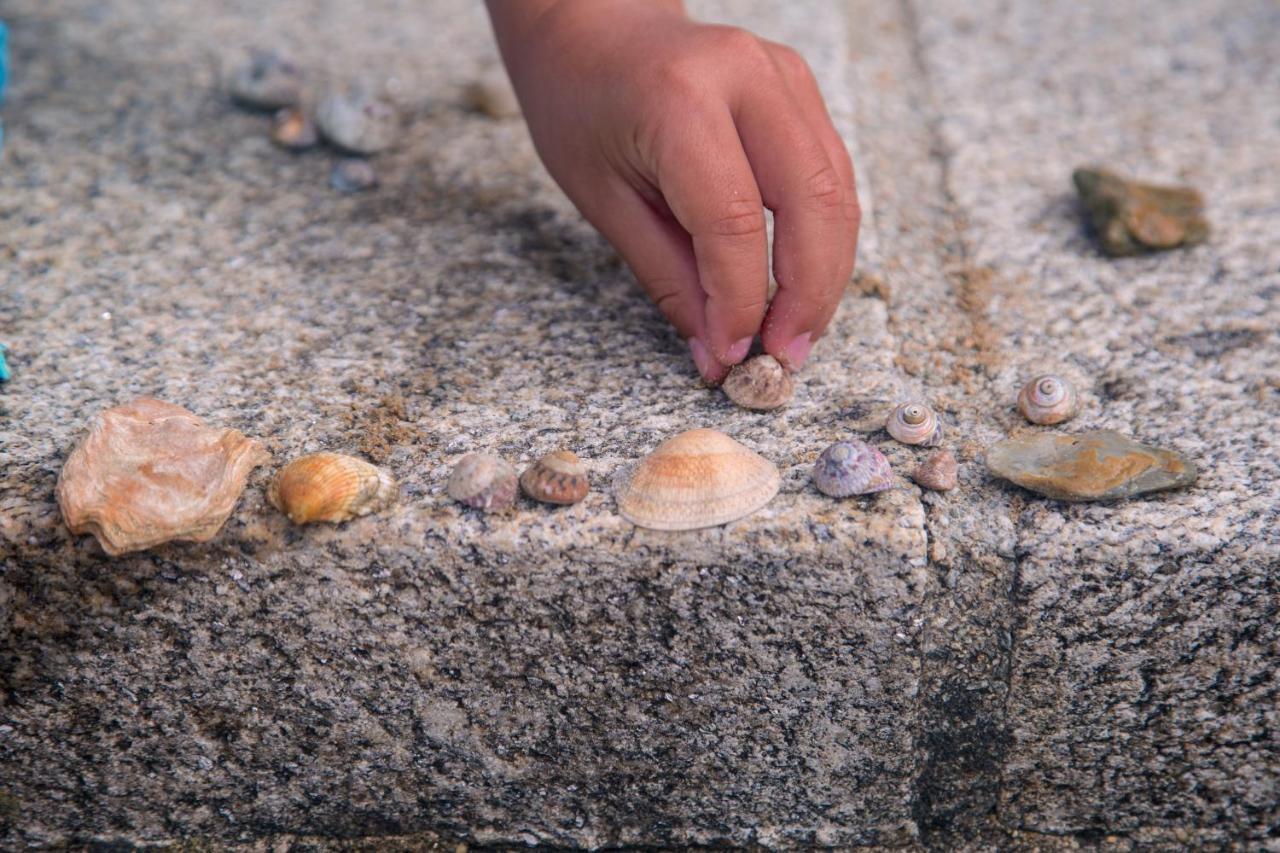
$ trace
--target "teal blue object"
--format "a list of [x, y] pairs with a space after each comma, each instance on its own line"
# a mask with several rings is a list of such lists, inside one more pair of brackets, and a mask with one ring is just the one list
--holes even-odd
[[0, 20], [0, 104], [2, 104], [7, 76], [7, 67], [8, 63], [7, 48], [7, 29], [4, 23]]
[[4, 344], [0, 344], [0, 382], [9, 380], [11, 376], [11, 372], [5, 360], [5, 353], [8, 349]]

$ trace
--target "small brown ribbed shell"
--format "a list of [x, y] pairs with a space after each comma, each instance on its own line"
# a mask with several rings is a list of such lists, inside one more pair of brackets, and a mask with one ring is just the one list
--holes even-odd
[[287, 107], [280, 110], [274, 115], [270, 132], [270, 138], [273, 143], [288, 150], [299, 151], [315, 146], [320, 139], [316, 126], [307, 111], [300, 107]]
[[538, 501], [561, 505], [569, 505], [577, 503], [585, 498], [589, 490], [589, 483], [586, 468], [578, 457], [570, 451], [562, 450], [545, 455], [530, 466], [521, 474], [519, 481], [522, 490], [529, 497]]
[[393, 504], [398, 495], [398, 486], [389, 472], [355, 457], [332, 453], [317, 453], [301, 457], [290, 462], [279, 471], [268, 486], [267, 495], [269, 502], [297, 524], [316, 522], [338, 523], [385, 509]]
[[787, 405], [794, 392], [794, 382], [790, 374], [776, 359], [769, 355], [760, 355], [733, 366], [722, 385], [725, 394], [735, 403], [744, 408], [760, 411], [772, 410]]
[[773, 498], [780, 486], [780, 473], [771, 462], [718, 431], [707, 429], [695, 429], [680, 434], [666, 441], [639, 463], [619, 489], [617, 499], [620, 515], [638, 526], [661, 530], [687, 530], [726, 524], [759, 510]]
[[150, 398], [143, 398], [103, 411], [92, 420], [88, 434], [70, 454], [59, 475], [55, 494], [67, 525], [74, 534], [92, 533], [107, 554], [115, 556], [152, 547], [172, 540], [205, 542], [213, 538], [234, 509], [252, 469], [269, 458], [261, 444], [233, 429], [213, 428], [185, 408]]
[[911, 475], [913, 480], [924, 488], [936, 491], [947, 491], [955, 488], [958, 482], [958, 463], [953, 453], [949, 450], [944, 449], [936, 452], [929, 456]]
[[514, 503], [518, 488], [516, 471], [509, 463], [494, 455], [479, 453], [470, 453], [459, 460], [452, 473], [448, 486], [448, 494], [454, 499], [468, 506], [490, 512], [500, 511], [510, 508]]

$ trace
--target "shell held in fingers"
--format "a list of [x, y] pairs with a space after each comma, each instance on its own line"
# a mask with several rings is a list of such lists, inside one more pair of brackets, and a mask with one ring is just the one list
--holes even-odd
[[542, 502], [560, 505], [576, 504], [585, 498], [589, 490], [589, 483], [586, 468], [578, 457], [570, 451], [562, 450], [545, 455], [528, 467], [521, 475], [519, 481], [522, 490], [529, 498]]
[[943, 435], [941, 420], [933, 409], [923, 403], [911, 402], [898, 405], [890, 414], [886, 422], [886, 429], [893, 438], [905, 444], [933, 447], [941, 443]]
[[279, 471], [268, 486], [267, 495], [269, 502], [296, 524], [319, 522], [339, 523], [388, 508], [394, 503], [398, 495], [398, 486], [389, 472], [355, 457], [326, 452], [306, 455], [291, 461]]
[[71, 453], [59, 475], [56, 494], [65, 521], [73, 534], [92, 533], [109, 556], [142, 550], [173, 540], [205, 542], [213, 538], [234, 509], [252, 469], [269, 458], [261, 444], [237, 431], [212, 427], [184, 408], [147, 397], [102, 411], [93, 419], [87, 436]]
[[1078, 396], [1072, 384], [1064, 378], [1054, 375], [1046, 374], [1035, 377], [1022, 388], [1018, 396], [1017, 404], [1019, 410], [1030, 422], [1043, 425], [1053, 425], [1069, 419], [1078, 412]]
[[760, 355], [733, 366], [721, 386], [727, 396], [737, 405], [747, 409], [765, 411], [780, 408], [789, 402], [794, 392], [794, 381], [788, 371], [772, 356]]
[[488, 512], [496, 512], [510, 508], [514, 503], [519, 488], [515, 468], [499, 457], [482, 453], [470, 453], [463, 457], [454, 468], [448, 486], [448, 493], [451, 498], [465, 505]]
[[618, 511], [624, 518], [640, 527], [668, 531], [690, 530], [727, 524], [755, 512], [765, 506], [777, 493], [781, 480], [778, 470], [771, 462], [722, 433], [708, 429], [693, 429], [668, 439], [640, 462], [617, 490]]
[[824, 450], [815, 463], [812, 478], [819, 491], [831, 497], [842, 497], [879, 492], [893, 487], [893, 475], [887, 459], [879, 450], [859, 440], [849, 440], [834, 443]]

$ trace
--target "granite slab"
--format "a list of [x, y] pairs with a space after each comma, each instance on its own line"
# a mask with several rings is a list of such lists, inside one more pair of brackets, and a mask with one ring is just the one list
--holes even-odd
[[[539, 167], [522, 124], [472, 114], [463, 89], [496, 58], [480, 4], [451, 0], [421, 8], [389, 0], [339, 7], [280, 0], [198, 6], [18, 0], [5, 6], [13, 56], [0, 175], [0, 330], [15, 377], [0, 388], [0, 830], [4, 845], [203, 843], [247, 848], [441, 845], [1029, 847], [1267, 844], [1277, 823], [1277, 447], [1270, 426], [1280, 408], [1280, 208], [1267, 167], [1280, 117], [1274, 97], [1280, 19], [1267, 3], [1175, 2], [1157, 19], [1138, 4], [701, 2], [693, 10], [795, 45], [807, 56], [858, 163], [865, 216], [859, 270], [789, 409], [749, 414], [699, 384], [685, 352], [605, 242], [585, 225]], [[295, 528], [266, 504], [260, 470], [222, 533], [208, 545], [173, 545], [115, 561], [63, 527], [52, 494], [59, 466], [93, 412], [145, 393], [263, 440], [277, 462], [312, 450], [354, 451], [390, 468], [404, 485], [396, 510], [339, 527]], [[1080, 508], [1038, 500], [985, 475], [982, 447], [1022, 429], [1013, 398], [1026, 373], [1061, 370], [1085, 392], [1077, 429], [1114, 428], [1191, 455], [1204, 470], [1197, 487], [1126, 505]], [[346, 197], [328, 188], [331, 152], [286, 153], [269, 144], [266, 118], [233, 108], [219, 81], [248, 44], [279, 44], [323, 78], [373, 78], [406, 113], [403, 144], [376, 160], [381, 187]], [[784, 488], [764, 512], [720, 529], [674, 534], [637, 530], [619, 517], [608, 492], [613, 473], [675, 432], [716, 426], [780, 465]], [[1142, 179], [1188, 181], [1204, 190], [1215, 232], [1207, 245], [1158, 257], [1108, 261], [1089, 242], [1068, 179], [1080, 162], [1104, 162]], [[827, 443], [852, 433], [878, 444], [903, 475], [927, 452], [893, 444], [878, 426], [896, 401], [927, 397], [946, 416], [962, 471], [957, 492], [926, 495], [910, 483], [874, 498], [832, 503], [809, 486], [806, 469]], [[518, 465], [565, 445], [589, 463], [594, 491], [581, 505], [557, 510], [526, 502], [499, 518], [459, 508], [443, 492], [451, 464], [471, 450], [496, 451]]]

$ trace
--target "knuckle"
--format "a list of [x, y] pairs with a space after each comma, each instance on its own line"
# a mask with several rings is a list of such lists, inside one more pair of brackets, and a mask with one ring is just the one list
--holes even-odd
[[766, 228], [764, 212], [761, 202], [744, 199], [736, 199], [723, 206], [710, 220], [707, 227], [708, 233], [715, 236], [730, 237], [745, 237], [765, 234]]
[[723, 56], [732, 58], [735, 63], [750, 62], [748, 61], [764, 62], [768, 61], [768, 51], [763, 41], [756, 35], [744, 29], [730, 26], [713, 26], [708, 32], [714, 46]]
[[811, 69], [807, 61], [798, 51], [786, 45], [778, 45], [774, 51], [774, 58], [786, 75], [793, 79], [812, 79], [813, 77]]
[[828, 211], [841, 210], [847, 210], [847, 201], [844, 187], [835, 168], [831, 164], [826, 164], [806, 180], [805, 185], [806, 197], [815, 208]]

